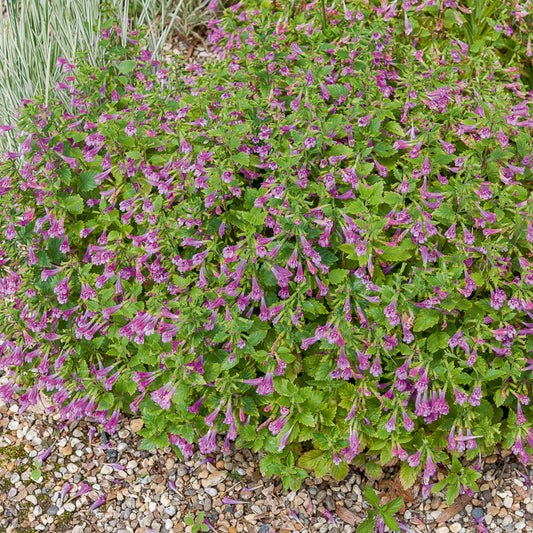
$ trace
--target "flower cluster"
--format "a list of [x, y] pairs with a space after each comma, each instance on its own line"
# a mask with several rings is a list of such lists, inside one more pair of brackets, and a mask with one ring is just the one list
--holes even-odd
[[[528, 260], [533, 240], [531, 127], [533, 116], [514, 76], [489, 60], [472, 80], [465, 76], [470, 53], [463, 49], [452, 67], [405, 36], [391, 10], [327, 11], [332, 26], [324, 33], [312, 4], [289, 20], [274, 21], [263, 11], [239, 3], [209, 25], [218, 63], [166, 69], [136, 45], [108, 71], [93, 71], [80, 60], [62, 91], [69, 91], [76, 114], [66, 114], [59, 103], [26, 102], [19, 119], [24, 135], [20, 152], [6, 154], [0, 166], [3, 204], [0, 295], [15, 299], [5, 307], [12, 320], [4, 325], [0, 362], [11, 378], [0, 390], [0, 398], [9, 402], [22, 386], [24, 407], [32, 404], [43, 389], [66, 420], [91, 415], [111, 432], [117, 428], [120, 410], [143, 414], [144, 447], [173, 445], [186, 458], [196, 441], [202, 454], [218, 450], [217, 435], [227, 433], [221, 449], [228, 453], [233, 442], [268, 451], [262, 470], [283, 475], [288, 486], [296, 487], [308, 468], [343, 478], [351, 461], [370, 449], [383, 465], [399, 457], [404, 480], [424, 467], [426, 483], [436, 473], [434, 463], [449, 463], [448, 455], [466, 452], [468, 460], [502, 441], [524, 460], [533, 437], [529, 404], [533, 263]], [[293, 447], [302, 441], [315, 447], [295, 465]], [[118, 39], [110, 22], [103, 39]]]

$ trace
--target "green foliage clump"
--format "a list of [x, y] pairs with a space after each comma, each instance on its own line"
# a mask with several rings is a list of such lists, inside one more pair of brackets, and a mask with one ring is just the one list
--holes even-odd
[[[75, 114], [66, 113], [61, 103], [30, 103], [20, 112], [21, 144], [17, 153], [6, 152], [0, 188], [4, 203], [1, 293], [15, 301], [7, 306], [0, 366], [12, 374], [0, 393], [8, 401], [19, 391], [23, 408], [36, 401], [37, 390], [44, 389], [66, 420], [91, 415], [113, 433], [121, 411], [143, 414], [143, 448], [173, 445], [177, 453], [189, 457], [196, 442], [201, 453], [216, 452], [218, 433], [227, 433], [221, 449], [227, 454], [232, 444], [268, 452], [260, 466], [265, 475], [281, 475], [285, 486], [296, 490], [309, 471], [343, 480], [356, 458], [370, 454], [367, 471], [379, 476], [380, 466], [401, 460], [401, 481], [409, 487], [421, 472], [427, 485], [436, 474], [436, 464], [450, 465], [448, 497], [476, 488], [477, 473], [468, 463], [501, 443], [527, 462], [532, 441], [529, 400], [532, 293], [531, 126], [529, 102], [522, 98], [518, 80], [489, 56], [470, 58], [468, 49], [451, 39], [437, 50], [420, 49], [402, 24], [360, 3], [342, 10], [294, 6], [281, 14], [237, 4], [209, 24], [219, 61], [202, 66], [160, 68], [148, 52], [132, 42], [128, 54], [105, 69], [93, 69], [78, 58], [68, 88]], [[119, 37], [109, 21], [101, 36], [111, 47]]]

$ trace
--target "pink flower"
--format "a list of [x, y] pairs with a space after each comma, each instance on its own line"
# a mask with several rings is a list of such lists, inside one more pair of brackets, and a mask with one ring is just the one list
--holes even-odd
[[217, 450], [216, 435], [216, 429], [210, 429], [207, 434], [200, 438], [198, 442], [200, 453], [205, 454], [212, 453]]
[[171, 386], [170, 382], [157, 390], [152, 392], [150, 395], [153, 401], [159, 405], [163, 409], [169, 409], [170, 407], [172, 398], [176, 390], [176, 386]]
[[294, 427], [294, 424], [288, 431], [288, 432], [284, 434], [280, 441], [279, 447], [278, 448], [278, 452], [281, 452], [285, 447], [287, 443], [289, 437]]

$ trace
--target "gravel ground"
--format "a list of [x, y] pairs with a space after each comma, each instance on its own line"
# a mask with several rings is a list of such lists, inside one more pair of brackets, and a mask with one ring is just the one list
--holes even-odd
[[[48, 415], [38, 406], [19, 416], [16, 405], [8, 406], [0, 403], [0, 532], [7, 533], [52, 532], [175, 533], [192, 531], [183, 520], [188, 515], [196, 516], [202, 510], [213, 531], [223, 533], [354, 532], [367, 513], [361, 492], [368, 481], [384, 500], [401, 495], [406, 503], [397, 517], [413, 532], [464, 533], [477, 531], [474, 520], [484, 517], [483, 523], [490, 532], [533, 531], [533, 488], [527, 486], [532, 470], [526, 469], [505, 451], [484, 459], [479, 495], [461, 497], [449, 509], [445, 503], [445, 494], [437, 493], [423, 500], [420, 493], [420, 482], [406, 492], [398, 485], [397, 470], [393, 467], [388, 468], [380, 481], [369, 480], [355, 469], [340, 483], [327, 476], [317, 479], [313, 476], [305, 480], [300, 491], [284, 493], [279, 479], [266, 479], [259, 471], [260, 456], [247, 450], [233, 451], [225, 457], [220, 453], [211, 455], [207, 461], [198, 452], [188, 461], [180, 461], [170, 448], [156, 451], [138, 450], [142, 420], [123, 418], [116, 435], [94, 432], [90, 420], [63, 424], [58, 414]], [[38, 474], [34, 465], [35, 457], [52, 447]], [[103, 504], [91, 510], [94, 502]]]

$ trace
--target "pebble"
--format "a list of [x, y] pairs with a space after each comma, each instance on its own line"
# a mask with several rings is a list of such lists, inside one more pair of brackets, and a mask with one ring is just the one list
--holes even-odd
[[48, 508], [47, 513], [50, 516], [54, 516], [56, 515], [58, 511], [58, 507], [54, 505], [53, 505]]
[[484, 514], [483, 509], [479, 507], [474, 507], [471, 513], [473, 519], [480, 519]]
[[177, 511], [177, 510], [176, 506], [172, 505], [170, 506], [165, 508], [165, 512], [168, 516], [172, 517], [176, 515]]
[[211, 487], [207, 487], [206, 489], [205, 487], [205, 491], [209, 496], [213, 497], [216, 497], [218, 493], [216, 489]]
[[137, 433], [143, 428], [144, 424], [143, 420], [141, 419], [133, 419], [130, 423], [130, 428], [133, 433]]
[[227, 472], [223, 471], [217, 471], [210, 474], [205, 480], [204, 478], [201, 482], [203, 488], [214, 487], [224, 481], [227, 476]]
[[457, 523], [453, 523], [449, 528], [452, 533], [459, 533], [460, 530], [461, 532], [462, 526], [460, 523], [456, 522]]

